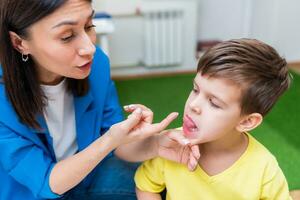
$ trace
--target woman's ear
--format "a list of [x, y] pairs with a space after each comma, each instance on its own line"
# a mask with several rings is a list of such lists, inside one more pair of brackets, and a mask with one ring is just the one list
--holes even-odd
[[247, 132], [254, 129], [262, 123], [263, 118], [261, 114], [257, 113], [251, 113], [253, 114], [245, 115], [239, 123], [236, 128], [237, 131], [242, 132]]
[[23, 39], [18, 35], [14, 32], [10, 31], [9, 30], [10, 39], [12, 44], [14, 48], [15, 49], [19, 52], [23, 54], [29, 54], [29, 50], [24, 39]]

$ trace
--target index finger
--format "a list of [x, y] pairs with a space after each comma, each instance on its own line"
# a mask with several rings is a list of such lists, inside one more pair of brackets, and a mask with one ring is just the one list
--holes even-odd
[[159, 123], [156, 123], [152, 125], [154, 130], [157, 132], [160, 132], [167, 128], [168, 125], [177, 118], [178, 114], [177, 112], [172, 112], [174, 113], [171, 113], [164, 119]]

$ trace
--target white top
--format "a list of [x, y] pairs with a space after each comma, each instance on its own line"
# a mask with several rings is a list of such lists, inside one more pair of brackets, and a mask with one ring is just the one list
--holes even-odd
[[78, 149], [76, 138], [76, 133], [75, 116], [73, 100], [73, 95], [67, 91], [66, 79], [65, 79], [57, 85], [52, 86], [46, 85], [40, 85], [45, 94], [48, 99], [47, 105], [44, 110], [44, 115], [48, 129], [53, 140], [53, 146], [55, 154], [57, 161], [62, 160], [76, 153]]

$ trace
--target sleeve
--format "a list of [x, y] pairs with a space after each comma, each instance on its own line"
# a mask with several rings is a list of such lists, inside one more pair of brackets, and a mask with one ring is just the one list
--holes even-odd
[[16, 181], [30, 190], [36, 198], [50, 199], [59, 197], [61, 196], [52, 192], [49, 185], [49, 179], [51, 171], [54, 166], [54, 162], [52, 160], [50, 156], [46, 155], [44, 151], [36, 145], [30, 141], [18, 135], [7, 127], [0, 123], [0, 164], [10, 177], [11, 177]]
[[137, 188], [143, 191], [155, 193], [159, 193], [163, 191], [165, 189], [164, 170], [164, 160], [161, 158], [155, 158], [144, 162], [137, 170], [134, 178], [135, 182]]
[[111, 79], [108, 84], [107, 97], [106, 95], [105, 102], [103, 112], [103, 117], [101, 129], [101, 134], [105, 133], [112, 125], [119, 122], [123, 120], [123, 113], [121, 107], [119, 103], [118, 97], [114, 82]]
[[276, 162], [274, 166], [276, 166], [275, 173], [272, 173], [274, 174], [270, 176], [264, 184], [263, 182], [261, 197], [260, 199], [265, 200], [292, 200], [292, 198], [290, 196], [289, 191], [288, 184], [284, 175], [277, 162]]
[[114, 83], [111, 79], [110, 70], [110, 64], [109, 59], [103, 52], [99, 47], [96, 47], [96, 52], [94, 58], [94, 64], [93, 73], [89, 76], [93, 81], [95, 91], [93, 91], [99, 95], [95, 95], [100, 97], [99, 91], [103, 92], [104, 100], [99, 100], [99, 102], [103, 102], [102, 118], [101, 127], [101, 134], [105, 133], [112, 125], [119, 122], [123, 120], [123, 112], [119, 102], [117, 91]]

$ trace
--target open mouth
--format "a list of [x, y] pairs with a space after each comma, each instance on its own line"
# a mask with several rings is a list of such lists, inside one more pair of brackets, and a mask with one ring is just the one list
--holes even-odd
[[186, 136], [194, 136], [199, 129], [198, 128], [192, 119], [187, 115], [185, 115], [183, 119], [183, 131]]
[[86, 70], [90, 69], [91, 67], [92, 62], [91, 61], [81, 66], [78, 66], [79, 69]]

